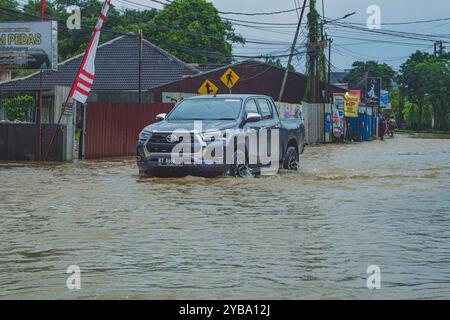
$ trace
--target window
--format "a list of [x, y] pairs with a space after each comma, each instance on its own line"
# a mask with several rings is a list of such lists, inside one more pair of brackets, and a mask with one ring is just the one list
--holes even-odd
[[258, 99], [258, 103], [260, 107], [261, 111], [261, 115], [263, 119], [271, 119], [273, 116], [272, 110], [272, 106], [271, 105], [267, 99]]
[[250, 99], [252, 100], [247, 101], [245, 108], [245, 114], [251, 113], [255, 113], [259, 114], [259, 112], [256, 103], [254, 99]]
[[233, 120], [238, 117], [241, 109], [242, 101], [241, 99], [204, 98], [199, 99], [186, 99], [176, 106], [166, 119], [171, 120]]

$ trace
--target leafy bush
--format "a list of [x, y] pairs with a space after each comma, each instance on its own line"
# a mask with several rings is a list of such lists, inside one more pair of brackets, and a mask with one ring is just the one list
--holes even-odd
[[25, 95], [26, 96], [16, 96], [18, 97], [4, 99], [2, 103], [6, 114], [6, 118], [11, 121], [28, 121], [31, 113], [35, 111], [35, 103], [33, 97]]
[[420, 117], [420, 109], [418, 105], [406, 100], [403, 112], [404, 118], [408, 129], [412, 129], [417, 130], [425, 127], [431, 125], [432, 113], [432, 107], [427, 103], [422, 107], [423, 113]]

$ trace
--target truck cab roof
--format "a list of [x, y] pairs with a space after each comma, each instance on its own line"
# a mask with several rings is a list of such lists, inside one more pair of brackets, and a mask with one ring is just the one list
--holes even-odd
[[249, 98], [264, 98], [271, 99], [271, 97], [263, 95], [257, 94], [218, 94], [216, 95], [202, 95], [185, 98], [185, 100], [190, 99], [188, 100], [201, 99], [213, 98], [230, 99], [240, 99], [245, 100]]

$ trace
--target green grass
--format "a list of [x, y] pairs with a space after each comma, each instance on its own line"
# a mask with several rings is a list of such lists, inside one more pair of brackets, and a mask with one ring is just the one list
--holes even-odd
[[443, 131], [428, 129], [419, 131], [415, 130], [405, 129], [396, 129], [395, 133], [398, 134], [408, 134], [412, 135], [417, 138], [421, 138], [440, 139], [450, 139], [450, 131]]
[[424, 133], [435, 134], [450, 135], [450, 131], [442, 131], [431, 129], [419, 130], [421, 131], [409, 129], [404, 129], [396, 128], [395, 131], [397, 133]]

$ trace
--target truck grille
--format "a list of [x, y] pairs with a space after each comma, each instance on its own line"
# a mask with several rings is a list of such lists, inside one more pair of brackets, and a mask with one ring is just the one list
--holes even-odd
[[[148, 152], [155, 153], [170, 153], [175, 146], [179, 143], [183, 143], [182, 137], [180, 137], [180, 140], [176, 142], [168, 142], [168, 136], [172, 135], [172, 133], [167, 133], [157, 132], [153, 133], [147, 144], [147, 148]], [[201, 143], [197, 136], [192, 133], [190, 134], [191, 138], [190, 140], [191, 146], [191, 151], [193, 154], [194, 146], [194, 141]]]

